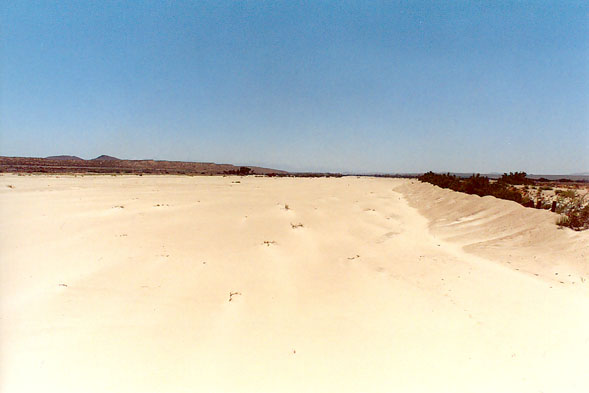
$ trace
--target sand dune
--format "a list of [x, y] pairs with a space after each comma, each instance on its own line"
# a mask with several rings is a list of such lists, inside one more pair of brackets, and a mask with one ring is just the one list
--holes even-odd
[[2, 175], [0, 181], [0, 391], [5, 392], [283, 392], [391, 392], [539, 392], [585, 392], [589, 346], [589, 235], [555, 227], [552, 213], [526, 209], [508, 201], [459, 194], [410, 180], [343, 177], [324, 179], [232, 177], [117, 176], [56, 177]]
[[582, 284], [589, 276], [589, 233], [572, 231], [555, 225], [558, 215], [549, 211], [525, 208], [515, 202], [503, 200], [488, 196], [482, 197], [455, 192], [419, 182], [414, 181], [396, 188], [405, 195], [411, 206], [417, 208], [429, 221], [429, 229], [435, 235], [443, 239], [463, 246], [466, 251], [509, 265], [515, 269], [561, 283], [574, 284]]

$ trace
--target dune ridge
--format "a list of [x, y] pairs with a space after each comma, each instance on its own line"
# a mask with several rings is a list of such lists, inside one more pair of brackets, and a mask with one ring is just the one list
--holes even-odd
[[418, 209], [429, 221], [429, 231], [445, 240], [461, 245], [465, 251], [511, 266], [515, 269], [546, 278], [560, 283], [575, 284], [584, 283], [589, 277], [589, 231], [577, 232], [555, 225], [558, 215], [549, 211], [526, 208], [515, 202], [498, 199], [491, 196], [482, 197], [461, 193], [416, 181], [411, 181], [397, 188], [407, 199], [410, 205]]

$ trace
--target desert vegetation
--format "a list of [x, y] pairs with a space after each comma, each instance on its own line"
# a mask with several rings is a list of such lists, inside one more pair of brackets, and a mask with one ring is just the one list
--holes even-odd
[[527, 185], [534, 184], [534, 180], [527, 178], [526, 172], [511, 172], [508, 174], [504, 173], [498, 181], [505, 184], [518, 185]]
[[522, 202], [523, 198], [522, 194], [514, 187], [504, 181], [491, 182], [488, 177], [477, 174], [465, 179], [451, 174], [437, 174], [430, 171], [419, 177], [419, 181], [427, 182], [443, 188], [448, 188], [457, 191], [481, 196], [490, 195], [503, 199], [511, 200], [520, 203]]
[[584, 230], [589, 229], [589, 201], [588, 194], [580, 195], [575, 192], [571, 193], [570, 192], [558, 194], [557, 200], [561, 201], [557, 205], [556, 213], [562, 214], [557, 222], [557, 225], [565, 227], [569, 227], [575, 230]]
[[224, 171], [225, 174], [238, 175], [244, 176], [248, 175], [253, 174], [252, 169], [248, 167], [241, 166], [239, 169], [232, 170], [228, 170]]
[[541, 186], [535, 186], [536, 181], [527, 177], [526, 172], [515, 172], [505, 173], [495, 181], [491, 180], [487, 177], [476, 174], [464, 179], [452, 174], [438, 174], [430, 171], [418, 177], [419, 180], [456, 191], [483, 196], [490, 195], [502, 199], [514, 201], [526, 207], [541, 209], [548, 209], [561, 215], [557, 222], [557, 225], [575, 230], [582, 230], [589, 229], [589, 193], [580, 193], [571, 188], [559, 188], [557, 182], [546, 184], [545, 180]]

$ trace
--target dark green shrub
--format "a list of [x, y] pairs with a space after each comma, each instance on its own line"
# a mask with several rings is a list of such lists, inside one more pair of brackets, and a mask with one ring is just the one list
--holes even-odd
[[516, 185], [523, 184], [532, 184], [535, 182], [532, 180], [527, 178], [527, 176], [526, 172], [511, 172], [508, 174], [504, 173], [500, 179], [499, 178], [499, 182]]

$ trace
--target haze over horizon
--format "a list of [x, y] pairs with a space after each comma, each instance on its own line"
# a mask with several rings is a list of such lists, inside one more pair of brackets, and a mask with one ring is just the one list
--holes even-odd
[[458, 3], [420, 2], [310, 2], [292, 3], [204, 1], [200, 2], [44, 2], [21, 1], [0, 3], [0, 156], [29, 156], [74, 155], [88, 159], [104, 154], [126, 159], [152, 159], [228, 163], [298, 171], [371, 172], [405, 172], [442, 171], [482, 173], [520, 171], [537, 174], [568, 174], [589, 172], [589, 4], [583, 1]]

